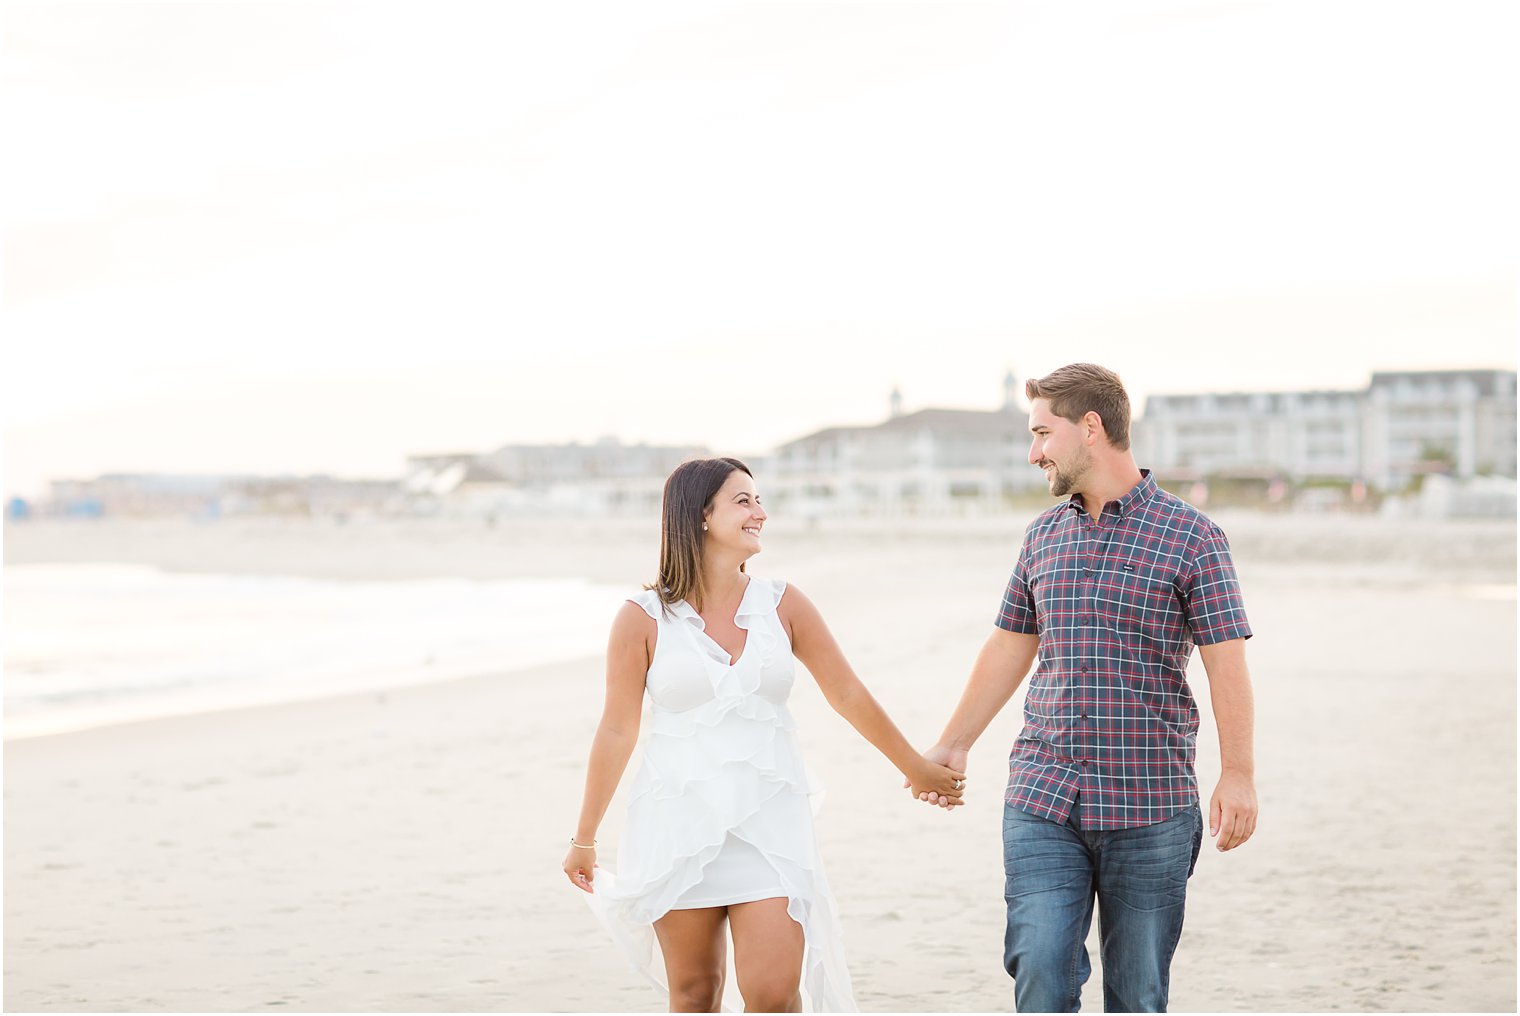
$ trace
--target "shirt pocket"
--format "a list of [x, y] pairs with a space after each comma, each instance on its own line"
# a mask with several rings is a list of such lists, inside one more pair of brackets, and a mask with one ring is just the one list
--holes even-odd
[[1109, 568], [1108, 581], [1104, 583], [1105, 608], [1116, 628], [1122, 632], [1134, 634], [1153, 641], [1168, 641], [1179, 620], [1180, 607], [1172, 575], [1152, 562], [1134, 559], [1116, 559]]

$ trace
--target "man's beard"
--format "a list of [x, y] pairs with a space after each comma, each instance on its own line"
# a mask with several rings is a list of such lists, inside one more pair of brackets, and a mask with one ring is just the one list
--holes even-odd
[[1091, 468], [1091, 455], [1083, 448], [1079, 459], [1071, 463], [1070, 472], [1065, 471], [1058, 465], [1054, 466], [1050, 489], [1053, 496], [1062, 497], [1072, 493], [1086, 477]]

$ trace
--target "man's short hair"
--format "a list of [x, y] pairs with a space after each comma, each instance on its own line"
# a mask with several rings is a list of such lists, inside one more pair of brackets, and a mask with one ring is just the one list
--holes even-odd
[[1079, 422], [1087, 412], [1096, 412], [1103, 423], [1107, 437], [1114, 448], [1121, 451], [1129, 448], [1130, 403], [1122, 382], [1117, 374], [1101, 366], [1087, 363], [1066, 365], [1042, 377], [1026, 380], [1025, 393], [1030, 400], [1039, 398], [1049, 400], [1052, 413], [1074, 423]]

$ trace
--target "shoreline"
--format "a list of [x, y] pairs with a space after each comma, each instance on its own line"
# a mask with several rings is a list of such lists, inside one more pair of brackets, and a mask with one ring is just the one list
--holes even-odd
[[37, 563], [7, 567], [4, 588], [10, 637], [6, 640], [5, 739], [168, 716], [368, 692], [499, 672], [513, 672], [594, 655], [604, 646], [603, 622], [617, 609], [623, 590], [578, 579], [403, 579], [342, 582], [280, 575], [168, 572], [143, 564]]
[[[420, 677], [356, 688], [315, 690], [308, 694], [290, 690], [267, 689], [271, 694], [266, 698], [215, 705], [186, 703], [183, 707], [169, 706], [160, 711], [138, 715], [108, 715], [97, 718], [43, 718], [37, 723], [49, 729], [27, 729], [26, 722], [21, 720], [22, 730], [9, 715], [1, 741], [8, 744], [170, 720], [190, 719], [221, 714], [342, 699], [383, 698], [389, 693], [445, 686], [457, 682], [513, 678], [558, 665], [587, 665], [599, 668], [604, 657], [598, 652], [512, 666], [483, 666], [444, 677]], [[1423, 588], [1428, 594], [1468, 599], [1516, 602], [1517, 586], [1485, 583], [1424, 584], [1413, 580], [1406, 586], [1395, 582], [1391, 588]], [[1361, 577], [1359, 581], [1344, 581], [1339, 584], [1353, 588], [1390, 588], [1390, 583]], [[123, 710], [102, 709], [99, 714], [120, 714]], [[1335, 586], [1337, 582], [1322, 580], [1320, 585]]]
[[[557, 520], [531, 519], [495, 528], [457, 519], [379, 520], [374, 525], [244, 517], [205, 524], [160, 520], [46, 520], [6, 524], [6, 568], [100, 564], [148, 568], [171, 576], [291, 578], [347, 584], [449, 581], [477, 582], [566, 580], [636, 590], [648, 576], [643, 520], [615, 519], [586, 541], [551, 540], [563, 525]], [[1465, 519], [1451, 531], [1462, 539], [1411, 539], [1409, 523], [1400, 520], [1300, 517], [1254, 513], [1226, 518], [1250, 606], [1252, 588], [1261, 585], [1419, 590], [1461, 600], [1515, 598], [1514, 567], [1515, 526]], [[930, 567], [935, 557], [1011, 559], [1026, 520], [1010, 516], [965, 520], [826, 520], [816, 528], [772, 530], [756, 567], [809, 580], [815, 572], [833, 582], [857, 561], [881, 554], [910, 569]], [[517, 674], [551, 658], [512, 666], [476, 660], [440, 679], [400, 672], [400, 666], [371, 671], [367, 687], [361, 678], [309, 691], [287, 685], [232, 685], [222, 692], [213, 684], [190, 689], [182, 702], [148, 692], [137, 702], [130, 691], [117, 703], [83, 715], [27, 718], [26, 712], [7, 716], [5, 741], [156, 718], [305, 700], [503, 672]], [[919, 594], [904, 588], [900, 602], [915, 603]], [[987, 570], [989, 591], [1005, 577]], [[600, 643], [600, 629], [586, 640], [587, 647]], [[579, 650], [556, 658], [578, 658]]]
[[198, 706], [152, 714], [111, 719], [75, 721], [76, 725], [47, 730], [6, 732], [0, 740], [6, 745], [156, 724], [161, 722], [186, 721], [258, 710], [276, 709], [345, 700], [368, 700], [384, 701], [390, 694], [405, 694], [446, 687], [452, 684], [518, 678], [549, 668], [561, 666], [589, 666], [600, 669], [603, 661], [602, 655], [582, 655], [560, 660], [493, 669], [485, 669], [433, 679], [424, 678], [360, 689], [319, 691], [309, 695], [284, 695], [263, 701], [249, 701], [202, 707]]
[[[490, 526], [481, 520], [440, 518], [347, 521], [236, 516], [206, 523], [172, 519], [5, 520], [4, 564], [63, 563], [139, 563], [173, 572], [283, 575], [340, 580], [359, 579], [561, 577], [565, 575], [644, 582], [652, 578], [657, 562], [659, 519], [616, 517], [603, 519], [509, 518]], [[1515, 519], [1453, 519], [1438, 522], [1348, 515], [1276, 514], [1230, 510], [1209, 516], [1225, 530], [1238, 561], [1253, 563], [1375, 565], [1424, 571], [1447, 569], [1514, 580], [1517, 551]], [[896, 547], [972, 543], [1014, 553], [1033, 513], [958, 518], [773, 518], [768, 524], [766, 546], [782, 552], [791, 544], [810, 552], [849, 551], [880, 544]]]

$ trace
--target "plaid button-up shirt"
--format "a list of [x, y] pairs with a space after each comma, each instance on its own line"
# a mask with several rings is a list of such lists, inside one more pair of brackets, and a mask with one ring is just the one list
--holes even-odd
[[1194, 766], [1199, 713], [1185, 678], [1192, 647], [1252, 636], [1225, 534], [1201, 512], [1157, 486], [1147, 470], [1141, 482], [1119, 500], [1106, 503], [1096, 521], [1084, 511], [1077, 496], [1041, 514], [1029, 526], [996, 623], [1007, 631], [1039, 635], [1038, 663], [1025, 700], [1026, 723], [1011, 753], [1007, 803], [1038, 816], [1064, 823], [1080, 793], [1084, 828], [1099, 830], [1139, 827], [1163, 821], [1199, 801]]

